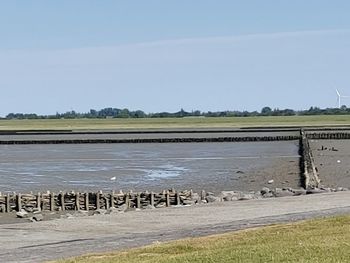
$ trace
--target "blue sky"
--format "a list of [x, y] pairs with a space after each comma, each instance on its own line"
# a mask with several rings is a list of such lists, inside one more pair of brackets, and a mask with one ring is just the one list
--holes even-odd
[[[113, 107], [134, 109], [141, 109], [147, 112], [189, 110], [215, 111], [220, 110], [259, 110], [266, 105], [270, 107], [304, 109], [311, 106], [332, 107], [337, 106], [335, 87], [345, 95], [350, 95], [350, 1], [300, 0], [289, 1], [285, 0], [210, 1], [206, 0], [90, 1], [15, 1], [0, 1], [0, 84], [1, 98], [0, 115], [3, 116], [10, 112], [34, 112], [42, 114], [49, 114], [71, 110], [87, 111], [91, 108]], [[343, 104], [350, 105], [350, 100], [343, 99]]]

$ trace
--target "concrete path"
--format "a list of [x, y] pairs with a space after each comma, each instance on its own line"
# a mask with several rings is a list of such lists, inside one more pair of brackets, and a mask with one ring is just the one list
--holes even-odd
[[242, 201], [218, 203], [188, 207], [178, 207], [130, 212], [112, 215], [101, 215], [68, 219], [61, 219], [36, 223], [6, 224], [0, 226], [0, 237], [1, 241], [0, 262], [41, 262], [46, 260], [64, 258], [91, 252], [96, 252], [127, 248], [148, 244], [158, 241], [164, 241], [196, 236], [220, 233], [228, 231], [275, 223], [287, 222], [309, 218], [339, 214], [350, 214], [350, 192], [340, 192], [294, 197], [289, 197], [259, 200]]

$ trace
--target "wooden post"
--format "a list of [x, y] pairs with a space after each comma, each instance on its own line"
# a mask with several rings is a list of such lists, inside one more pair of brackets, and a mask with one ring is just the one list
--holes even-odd
[[205, 196], [206, 198], [205, 194], [206, 194], [204, 190], [202, 190], [201, 193], [201, 200], [205, 200]]
[[180, 194], [177, 192], [175, 192], [176, 200], [176, 205], [181, 205]]
[[76, 210], [80, 210], [80, 201], [79, 203], [80, 195], [78, 191], [75, 195], [75, 204]]
[[17, 201], [16, 199], [17, 203], [16, 201], [17, 205], [17, 211], [19, 212], [20, 211], [22, 207], [21, 200], [21, 195], [20, 192], [17, 196]]
[[54, 211], [55, 209], [55, 198], [54, 200], [55, 196], [54, 193], [50, 193], [50, 211]]
[[96, 210], [99, 210], [100, 208], [100, 194], [98, 191], [96, 194]]
[[141, 208], [141, 202], [140, 193], [137, 193], [136, 200], [137, 198], [136, 203], [136, 208]]
[[11, 212], [10, 201], [10, 194], [7, 194], [6, 199], [6, 211], [7, 213]]
[[41, 194], [42, 193], [38, 192], [37, 197], [37, 207], [38, 211], [41, 211], [42, 210], [41, 201]]
[[85, 210], [88, 211], [89, 211], [89, 193], [85, 193]]
[[154, 194], [152, 191], [150, 194], [150, 205], [153, 206], [154, 206]]
[[125, 203], [128, 209], [129, 207], [130, 209], [130, 197], [129, 193], [126, 193], [125, 199]]
[[113, 208], [114, 208], [114, 190], [111, 194], [110, 199], [110, 207]]
[[105, 198], [106, 210], [110, 209], [109, 208], [110, 203], [107, 196], [105, 196]]
[[170, 205], [170, 195], [168, 190], [165, 195], [166, 199], [166, 206], [169, 207]]
[[60, 197], [61, 207], [62, 211], [65, 211], [65, 193], [61, 192]]

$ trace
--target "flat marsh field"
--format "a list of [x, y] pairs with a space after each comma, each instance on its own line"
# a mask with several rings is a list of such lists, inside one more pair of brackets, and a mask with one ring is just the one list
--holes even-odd
[[57, 119], [35, 120], [0, 120], [0, 130], [112, 130], [155, 129], [171, 129], [209, 128], [233, 128], [250, 127], [293, 126], [297, 127], [304, 126], [318, 126], [337, 125], [342, 126], [350, 124], [350, 115], [323, 115], [321, 116], [278, 116], [256, 117], [233, 117], [197, 118], [193, 117], [189, 118], [164, 118], [116, 119]]

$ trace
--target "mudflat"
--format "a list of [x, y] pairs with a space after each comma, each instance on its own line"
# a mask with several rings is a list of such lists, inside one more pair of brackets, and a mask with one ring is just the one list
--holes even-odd
[[322, 185], [333, 188], [342, 187], [350, 188], [350, 140], [310, 140], [309, 143], [312, 150], [316, 166], [318, 170]]
[[[196, 143], [110, 144], [40, 145], [0, 145], [0, 187], [2, 192], [11, 191], [21, 192], [40, 191], [96, 191], [100, 190], [107, 191], [131, 190], [136, 191], [160, 191], [171, 188], [181, 190], [192, 189], [197, 192], [204, 190], [218, 193], [224, 190], [249, 191], [257, 191], [266, 186], [269, 180], [275, 180], [269, 187], [279, 187], [286, 186], [296, 188], [300, 187], [300, 175], [298, 145], [298, 141], [277, 141], [273, 142]], [[114, 176], [116, 180], [109, 180]]]

